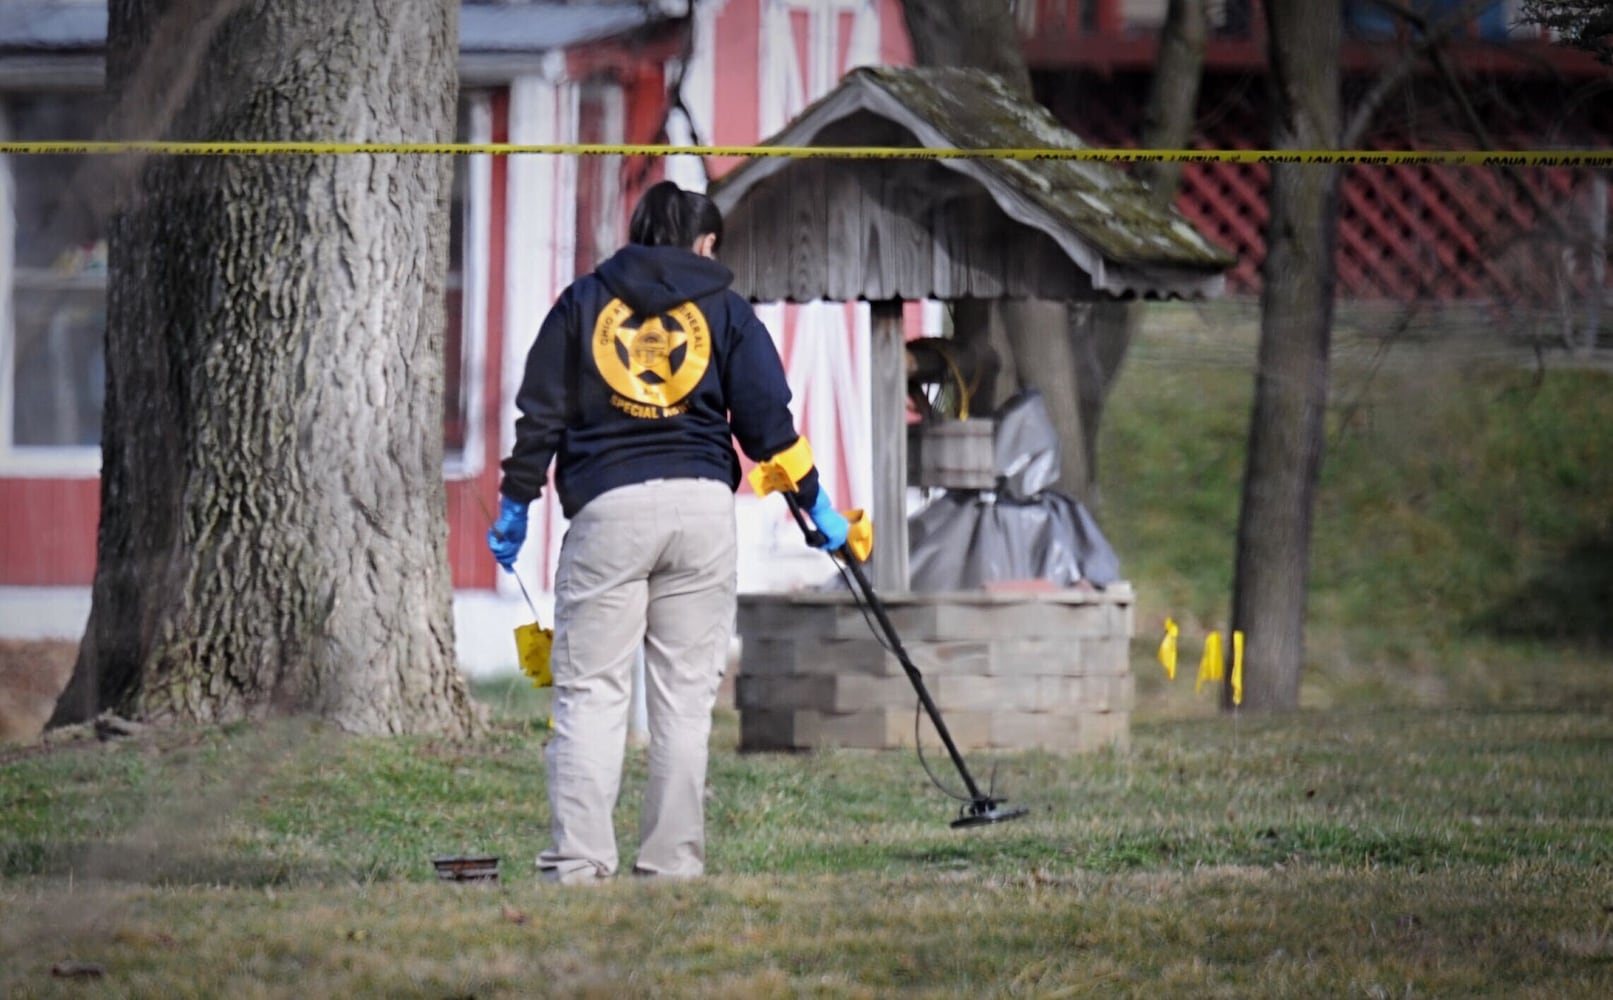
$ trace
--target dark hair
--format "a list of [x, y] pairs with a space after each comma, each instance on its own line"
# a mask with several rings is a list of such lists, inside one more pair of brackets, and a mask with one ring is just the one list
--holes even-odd
[[723, 220], [720, 210], [706, 195], [681, 189], [673, 181], [661, 181], [645, 191], [634, 210], [629, 225], [629, 238], [631, 243], [649, 246], [673, 246], [690, 249], [699, 237], [708, 233], [714, 234], [720, 247], [723, 233]]

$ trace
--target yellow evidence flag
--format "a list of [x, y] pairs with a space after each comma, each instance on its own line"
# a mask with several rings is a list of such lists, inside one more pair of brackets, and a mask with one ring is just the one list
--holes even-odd
[[1199, 692], [1206, 681], [1218, 681], [1224, 678], [1224, 666], [1221, 648], [1221, 637], [1219, 631], [1212, 631], [1206, 636], [1204, 650], [1195, 687], [1195, 693]]
[[1231, 678], [1234, 705], [1241, 705], [1243, 693], [1243, 665], [1244, 633], [1240, 630], [1232, 631], [1233, 656], [1233, 664]]
[[1167, 617], [1164, 622], [1164, 635], [1160, 643], [1158, 654], [1158, 660], [1166, 672], [1168, 678], [1174, 680], [1176, 673], [1179, 628], [1172, 618]]

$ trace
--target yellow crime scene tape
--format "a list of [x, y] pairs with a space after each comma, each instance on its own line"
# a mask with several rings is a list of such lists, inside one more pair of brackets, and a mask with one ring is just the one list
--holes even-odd
[[1341, 150], [1066, 148], [932, 148], [910, 147], [737, 145], [680, 146], [664, 144], [549, 144], [290, 141], [153, 141], [0, 141], [0, 154], [33, 155], [130, 155], [240, 156], [293, 155], [513, 155], [764, 157], [812, 159], [886, 159], [890, 160], [991, 159], [1026, 161], [1061, 160], [1081, 161], [1262, 164], [1390, 165], [1420, 164], [1453, 166], [1613, 168], [1613, 150]]

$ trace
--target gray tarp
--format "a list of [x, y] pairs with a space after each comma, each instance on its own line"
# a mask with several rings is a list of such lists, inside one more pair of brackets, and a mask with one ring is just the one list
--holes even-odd
[[994, 458], [998, 478], [996, 490], [946, 490], [910, 520], [910, 586], [915, 593], [979, 589], [988, 582], [1043, 579], [1063, 587], [1084, 580], [1099, 588], [1120, 579], [1118, 559], [1087, 509], [1073, 498], [1049, 489], [1059, 476], [1058, 437], [1040, 394], [1032, 389], [1013, 398], [995, 415]]

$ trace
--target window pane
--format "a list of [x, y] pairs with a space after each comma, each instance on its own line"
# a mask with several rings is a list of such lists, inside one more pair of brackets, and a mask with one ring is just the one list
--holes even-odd
[[[19, 447], [98, 446], [104, 395], [106, 244], [91, 212], [73, 196], [72, 178], [85, 164], [83, 157], [18, 155], [0, 159], [0, 212], [10, 208], [9, 233], [13, 246], [10, 313], [13, 357], [12, 444]], [[455, 156], [450, 225], [450, 257], [445, 296], [445, 448], [450, 454], [463, 451], [469, 418], [463, 358], [463, 297], [468, 177], [468, 158]], [[20, 140], [94, 139], [102, 119], [103, 100], [98, 96], [28, 94], [0, 97], [0, 136]], [[456, 139], [468, 142], [470, 130], [469, 102], [461, 103]]]
[[105, 298], [103, 285], [74, 288], [65, 285], [55, 288], [18, 288], [16, 317], [13, 443], [19, 446], [98, 446], [104, 395], [104, 364]]
[[[104, 397], [104, 360], [106, 245], [94, 216], [75, 192], [74, 177], [87, 163], [82, 157], [22, 155], [7, 158], [3, 166], [9, 176], [13, 269], [10, 275], [13, 367], [12, 418], [14, 446], [70, 447], [98, 445]], [[102, 118], [103, 100], [98, 96], [28, 94], [7, 96], [0, 108], [7, 135], [20, 140], [69, 140], [94, 138]]]

